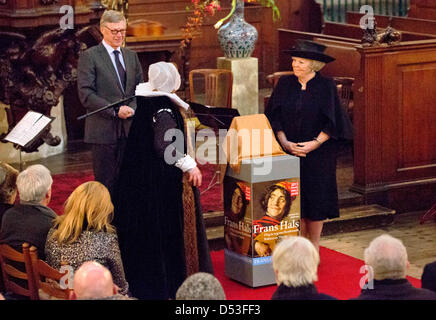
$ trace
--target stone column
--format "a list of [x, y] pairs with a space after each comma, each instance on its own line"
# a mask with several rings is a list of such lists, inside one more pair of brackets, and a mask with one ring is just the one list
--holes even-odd
[[259, 92], [258, 85], [258, 59], [253, 57], [245, 58], [231, 58], [219, 57], [217, 60], [217, 68], [222, 69], [227, 69], [233, 71], [232, 107], [238, 110], [241, 115], [259, 114], [258, 97]]

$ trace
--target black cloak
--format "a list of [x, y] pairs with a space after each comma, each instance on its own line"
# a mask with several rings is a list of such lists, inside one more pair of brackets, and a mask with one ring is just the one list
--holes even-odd
[[321, 76], [317, 73], [306, 85], [306, 90], [301, 90], [301, 85], [298, 81], [297, 77], [293, 75], [281, 77], [272, 94], [265, 112], [275, 133], [279, 131], [284, 131], [288, 141], [297, 142], [311, 141], [322, 131], [330, 135], [330, 139], [324, 143], [317, 149], [311, 152], [305, 157], [300, 157], [301, 205], [301, 217], [314, 221], [318, 221], [339, 216], [338, 199], [336, 177], [336, 160], [339, 141], [351, 140], [353, 136], [352, 125], [347, 113], [341, 106], [335, 83], [332, 79]]
[[[187, 276], [187, 261], [191, 257], [185, 257], [184, 236], [183, 172], [172, 164], [167, 164], [163, 158], [163, 153], [156, 150], [163, 145], [171, 143], [162, 140], [162, 136], [156, 133], [156, 115], [161, 114], [171, 115], [173, 127], [184, 132], [184, 122], [178, 108], [166, 96], [152, 97], [137, 96], [137, 108], [130, 131], [114, 194], [114, 224], [117, 229], [125, 272], [132, 296], [141, 299], [173, 299], [177, 290]], [[213, 272], [197, 188], [192, 188], [194, 192], [195, 206], [195, 230], [197, 242], [199, 271], [214, 273]], [[186, 141], [183, 146], [186, 151]]]

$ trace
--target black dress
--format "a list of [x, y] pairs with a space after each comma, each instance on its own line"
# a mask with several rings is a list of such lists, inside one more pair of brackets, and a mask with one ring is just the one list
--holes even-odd
[[[185, 234], [182, 171], [172, 164], [168, 164], [164, 159], [165, 147], [172, 141], [165, 141], [164, 136], [167, 129], [177, 129], [183, 133], [184, 125], [182, 115], [167, 96], [147, 97], [137, 96], [137, 108], [128, 139], [114, 194], [114, 222], [119, 238], [120, 249], [126, 276], [132, 296], [144, 300], [161, 300], [174, 299], [176, 291], [188, 275], [187, 266], [189, 257], [185, 257], [184, 234]], [[195, 228], [191, 236], [196, 238], [198, 251], [196, 255], [199, 271], [213, 273], [213, 269], [210, 256], [200, 204], [198, 190], [193, 188], [195, 204]], [[187, 149], [183, 138], [180, 145], [176, 144], [176, 148]], [[183, 156], [185, 150], [179, 150]]]
[[297, 78], [295, 75], [281, 77], [272, 94], [265, 113], [270, 122], [274, 132], [283, 131], [289, 141], [296, 143], [310, 141], [322, 131], [331, 137], [317, 149], [300, 158], [301, 201], [301, 217], [314, 221], [320, 221], [329, 218], [335, 218], [339, 216], [338, 199], [336, 177], [336, 162], [338, 146], [338, 141], [343, 139], [352, 140], [352, 126], [347, 114], [341, 107], [334, 80], [322, 76], [318, 74], [306, 84], [306, 90], [302, 90]]

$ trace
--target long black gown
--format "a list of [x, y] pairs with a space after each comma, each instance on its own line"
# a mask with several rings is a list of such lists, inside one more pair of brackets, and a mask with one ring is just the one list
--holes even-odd
[[339, 216], [338, 199], [336, 176], [336, 164], [338, 145], [341, 140], [352, 140], [352, 125], [347, 113], [342, 109], [334, 80], [324, 77], [317, 73], [306, 85], [306, 90], [302, 90], [297, 78], [293, 75], [281, 77], [274, 90], [268, 103], [265, 113], [269, 120], [274, 132], [283, 131], [286, 135], [288, 141], [297, 142], [311, 141], [322, 131], [330, 135], [330, 139], [324, 143], [317, 149], [311, 152], [305, 157], [300, 157], [301, 205], [301, 217], [314, 221], [319, 221]]
[[[172, 142], [163, 140], [166, 129], [177, 129], [184, 132], [184, 121], [178, 109], [167, 96], [145, 97], [137, 96], [138, 107], [135, 114], [115, 189], [114, 204], [115, 208], [114, 221], [119, 237], [120, 249], [126, 276], [132, 296], [146, 300], [161, 300], [174, 299], [177, 290], [187, 276], [187, 265], [194, 258], [198, 259], [198, 271], [213, 273], [211, 261], [200, 204], [198, 190], [193, 188], [195, 204], [195, 225], [189, 235], [192, 239], [196, 239], [197, 249], [195, 256], [186, 257], [184, 236], [186, 231], [183, 200], [184, 196], [183, 172], [172, 164], [168, 164], [164, 159], [165, 146]], [[186, 150], [186, 142], [182, 140], [181, 148]], [[184, 150], [179, 151], [184, 154]]]

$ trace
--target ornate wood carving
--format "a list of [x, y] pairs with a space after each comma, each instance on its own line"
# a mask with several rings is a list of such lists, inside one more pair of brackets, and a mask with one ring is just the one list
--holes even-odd
[[[5, 32], [0, 32], [0, 44], [3, 49], [0, 53], [0, 100], [11, 107], [11, 116], [7, 118], [10, 131], [28, 110], [34, 110], [46, 115], [50, 115], [51, 108], [57, 105], [64, 89], [76, 81], [77, 73], [77, 63], [80, 51], [101, 41], [94, 36], [99, 33], [93, 31], [93, 27], [86, 27], [77, 31], [70, 29], [57, 29], [45, 32], [33, 42], [24, 35], [19, 33]], [[48, 129], [42, 137], [31, 146], [22, 151], [33, 152], [44, 142], [53, 146], [60, 144], [60, 138], [52, 135]]]

